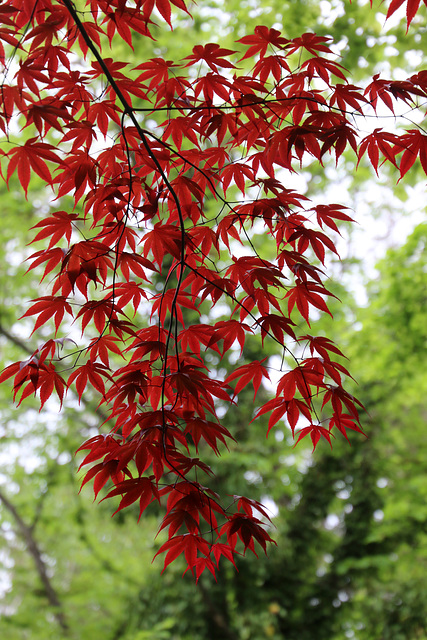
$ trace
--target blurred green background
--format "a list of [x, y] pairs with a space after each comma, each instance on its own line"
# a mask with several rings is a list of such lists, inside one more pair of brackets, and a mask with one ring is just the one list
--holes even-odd
[[[78, 461], [73, 454], [82, 441], [96, 433], [101, 420], [89, 391], [81, 407], [71, 397], [60, 415], [54, 401], [42, 415], [29, 398], [18, 410], [12, 405], [8, 383], [0, 387], [0, 637], [9, 640], [222, 640], [228, 638], [238, 640], [411, 640], [427, 638], [427, 366], [427, 228], [422, 191], [427, 178], [416, 164], [403, 184], [383, 169], [379, 181], [365, 165], [355, 172], [354, 157], [347, 157], [339, 168], [305, 167], [300, 189], [315, 200], [338, 201], [352, 207], [357, 224], [343, 229], [342, 262], [329, 261], [330, 287], [342, 301], [331, 306], [335, 319], [321, 318], [312, 329], [331, 337], [350, 358], [350, 371], [359, 383], [352, 388], [368, 411], [362, 416], [367, 440], [354, 433], [350, 444], [336, 439], [332, 453], [324, 441], [313, 454], [302, 444], [293, 450], [286, 427], [277, 425], [266, 441], [264, 420], [249, 424], [253, 414], [252, 394], [224, 417], [224, 423], [240, 443], [217, 460], [210, 461], [217, 474], [215, 484], [226, 492], [247, 495], [265, 502], [272, 510], [277, 544], [266, 557], [239, 559], [237, 571], [224, 565], [217, 581], [204, 574], [197, 585], [177, 561], [161, 576], [161, 558], [150, 564], [160, 544], [154, 539], [159, 521], [154, 510], [137, 524], [136, 507], [111, 517], [112, 503], [93, 504], [89, 485], [79, 494]], [[226, 47], [261, 23], [281, 29], [288, 38], [309, 30], [333, 36], [353, 83], [362, 84], [378, 70], [399, 79], [422, 69], [426, 58], [426, 8], [421, 9], [407, 36], [404, 14], [384, 26], [386, 7], [375, 2], [372, 10], [367, 2], [264, 0], [201, 2], [193, 10], [195, 23], [180, 17], [173, 33], [159, 28], [155, 44], [139, 39], [133, 56], [118, 44], [113, 57], [139, 63], [158, 54], [173, 60], [186, 56], [194, 44], [216, 40]], [[27, 230], [50, 211], [46, 196], [35, 180], [27, 202], [15, 181], [11, 180], [9, 192], [1, 185], [0, 268], [0, 367], [26, 358], [49, 333], [45, 328], [29, 339], [32, 321], [17, 321], [37, 292], [37, 273], [24, 276], [32, 233]], [[255, 340], [245, 349], [245, 357], [258, 357], [261, 347]]]

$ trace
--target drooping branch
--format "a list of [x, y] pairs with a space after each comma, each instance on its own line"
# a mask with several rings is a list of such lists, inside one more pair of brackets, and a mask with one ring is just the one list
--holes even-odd
[[[20, 339], [15, 336], [6, 329], [5, 329], [0, 322], [0, 335], [4, 336], [8, 340], [27, 354], [32, 356], [36, 351], [36, 350]], [[94, 413], [105, 423], [109, 417], [103, 412], [101, 408], [94, 403], [84, 397], [82, 397], [81, 401], [85, 408]]]
[[[342, 363], [343, 353], [323, 336], [302, 335], [314, 312], [330, 313], [322, 268], [327, 252], [338, 253], [328, 230], [339, 231], [334, 220], [350, 221], [344, 206], [335, 204], [308, 205], [308, 198], [284, 186], [282, 172], [296, 173], [308, 161], [323, 164], [330, 154], [337, 162], [346, 149], [352, 149], [358, 164], [365, 154], [376, 172], [383, 158], [404, 176], [418, 157], [427, 174], [427, 136], [417, 128], [402, 136], [377, 129], [361, 140], [351, 115], [374, 114], [379, 99], [394, 113], [394, 103], [401, 100], [410, 105], [427, 96], [427, 80], [421, 73], [397, 84], [376, 77], [364, 90], [351, 84], [331, 48], [331, 38], [310, 33], [288, 40], [275, 29], [262, 26], [238, 41], [236, 52], [214, 43], [198, 45], [179, 64], [156, 57], [133, 68], [138, 78], [127, 77], [120, 71], [129, 65], [106, 57], [99, 34], [132, 44], [132, 31], [148, 37], [153, 9], [172, 27], [170, 2], [148, 3], [143, 0], [91, 0], [84, 15], [71, 0], [44, 0], [35, 12], [33, 0], [11, 0], [15, 13], [9, 22], [18, 35], [30, 20], [33, 28], [26, 37], [25, 62], [16, 73], [17, 87], [26, 87], [14, 112], [36, 129], [36, 136], [4, 153], [6, 183], [16, 171], [26, 194], [33, 171], [51, 187], [59, 199], [73, 192], [77, 214], [59, 210], [39, 222], [35, 243], [50, 238], [48, 248], [32, 254], [31, 270], [46, 263], [43, 278], [56, 270], [51, 295], [37, 298], [24, 316], [38, 315], [34, 330], [54, 320], [56, 334], [26, 360], [11, 364], [0, 375], [0, 381], [14, 377], [13, 394], [20, 402], [35, 393], [43, 406], [54, 391], [61, 401], [72, 384], [83, 403], [88, 386], [99, 392], [113, 427], [108, 435], [95, 435], [78, 449], [87, 452], [81, 466], [90, 465], [82, 484], [93, 480], [96, 497], [107, 484], [107, 498], [121, 498], [117, 512], [138, 501], [141, 515], [151, 503], [166, 498], [166, 513], [159, 530], [169, 534], [158, 553], [165, 553], [165, 567], [182, 553], [197, 579], [206, 569], [214, 575], [221, 557], [233, 563], [238, 544], [247, 552], [272, 541], [265, 526], [269, 516], [258, 502], [236, 495], [225, 509], [220, 498], [197, 480], [212, 469], [198, 458], [200, 442], [215, 452], [233, 436], [221, 423], [220, 407], [230, 406], [249, 383], [254, 387], [254, 399], [264, 379], [269, 379], [267, 358], [245, 362], [245, 338], [254, 334], [278, 343], [283, 354], [293, 344], [288, 362], [282, 361], [274, 398], [255, 408], [254, 419], [269, 413], [268, 432], [283, 420], [299, 441], [308, 436], [314, 445], [350, 430], [361, 432], [358, 401], [343, 388], [350, 374]], [[58, 354], [58, 330], [79, 321], [90, 344], [77, 349], [76, 361], [67, 370]], [[147, 130], [132, 95], [153, 111], [172, 108], [159, 137]], [[84, 74], [72, 69], [68, 56], [76, 46], [91, 59]], [[231, 372], [220, 367], [239, 346], [243, 363]], [[53, 127], [65, 134], [56, 147], [46, 142], [46, 133]], [[210, 309], [227, 298], [226, 321]], [[109, 141], [105, 149], [90, 149], [99, 132]], [[74, 242], [81, 221], [95, 231]], [[91, 87], [97, 78], [108, 85], [99, 97]], [[15, 87], [4, 85], [3, 92], [12, 104]], [[257, 235], [268, 237], [269, 246], [258, 250]], [[161, 274], [162, 281], [152, 282], [143, 269]], [[0, 115], [7, 136], [10, 112]], [[238, 191], [234, 201], [226, 197], [229, 187]], [[188, 14], [183, 0], [171, 3]], [[244, 257], [234, 247], [246, 244]], [[49, 69], [48, 76], [40, 72], [40, 63]], [[149, 317], [147, 328], [138, 311]], [[134, 321], [126, 313], [132, 303]], [[210, 323], [202, 324], [205, 309]], [[87, 352], [87, 362], [77, 362]]]

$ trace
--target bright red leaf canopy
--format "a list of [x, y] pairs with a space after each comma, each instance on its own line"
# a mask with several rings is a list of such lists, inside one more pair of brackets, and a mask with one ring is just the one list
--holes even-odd
[[[257, 502], [238, 496], [222, 499], [200, 480], [212, 472], [198, 456], [209, 448], [218, 453], [233, 437], [217, 416], [218, 409], [236, 404], [243, 389], [252, 384], [255, 396], [263, 380], [269, 378], [267, 358], [237, 365], [224, 381], [215, 374], [221, 360], [232, 350], [244, 355], [247, 337], [259, 333], [264, 345], [273, 343], [285, 362], [274, 397], [256, 409], [256, 417], [270, 412], [268, 430], [284, 419], [298, 440], [310, 435], [313, 445], [349, 430], [361, 431], [357, 400], [344, 389], [343, 381], [349, 374], [340, 361], [341, 351], [328, 339], [307, 334], [311, 313], [329, 313], [322, 268], [327, 253], [336, 253], [333, 237], [339, 222], [351, 220], [344, 207], [334, 203], [312, 206], [306, 197], [285, 186], [287, 177], [308, 162], [321, 163], [330, 155], [337, 161], [348, 147], [354, 154], [355, 166], [365, 153], [375, 170], [388, 161], [402, 178], [418, 158], [427, 173], [427, 136], [415, 126], [401, 135], [379, 128], [362, 138], [355, 127], [356, 115], [374, 114], [379, 105], [393, 113], [399, 101], [414, 108], [427, 97], [427, 71], [397, 82], [377, 77], [363, 90], [351, 84], [331, 50], [331, 40], [309, 32], [289, 41], [276, 30], [260, 26], [237, 42], [234, 51], [216, 44], [198, 45], [179, 63], [155, 57], [134, 67], [110, 58], [108, 44], [121, 40], [131, 47], [134, 33], [150, 39], [152, 22], [173, 23], [171, 10], [189, 13], [183, 0], [87, 0], [84, 12], [69, 0], [10, 0], [0, 6], [0, 55], [4, 70], [1, 88], [0, 127], [4, 131], [2, 175], [8, 184], [16, 174], [26, 195], [34, 174], [50, 188], [56, 207], [36, 225], [34, 241], [40, 249], [32, 256], [30, 269], [39, 268], [50, 283], [49, 294], [35, 299], [25, 315], [35, 317], [35, 331], [52, 320], [55, 334], [28, 359], [6, 367], [0, 382], [12, 377], [15, 400], [38, 394], [42, 406], [55, 393], [61, 402], [70, 387], [81, 400], [89, 388], [96, 391], [106, 416], [107, 434], [93, 437], [79, 448], [87, 453], [81, 466], [89, 466], [83, 484], [93, 479], [96, 496], [108, 482], [108, 497], [120, 497], [117, 511], [137, 502], [140, 517], [153, 500], [162, 504], [166, 512], [159, 529], [168, 533], [162, 548], [166, 566], [181, 554], [197, 579], [206, 568], [215, 575], [221, 556], [234, 563], [236, 554], [272, 543], [266, 510]], [[81, 341], [70, 356], [58, 354], [73, 321], [82, 328]], [[268, 240], [267, 254], [262, 256], [253, 236], [261, 231]], [[408, 27], [420, 2], [408, 0]], [[160, 127], [149, 129], [154, 114], [160, 114]], [[389, 16], [403, 3], [392, 0]], [[16, 120], [24, 130], [17, 137]]]

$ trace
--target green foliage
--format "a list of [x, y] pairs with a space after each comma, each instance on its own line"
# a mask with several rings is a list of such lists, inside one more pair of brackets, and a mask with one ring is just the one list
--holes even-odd
[[[352, 360], [352, 371], [359, 382], [358, 394], [369, 412], [364, 421], [369, 440], [340, 443], [331, 455], [326, 447], [313, 458], [304, 449], [290, 450], [285, 427], [273, 429], [267, 441], [263, 423], [248, 425], [253, 414], [253, 395], [249, 388], [239, 405], [228, 413], [225, 423], [244, 445], [245, 454], [234, 447], [224, 453], [216, 483], [232, 485], [236, 494], [245, 494], [248, 484], [255, 499], [271, 499], [278, 508], [275, 536], [278, 544], [267, 559], [249, 559], [238, 563], [239, 573], [226, 569], [215, 582], [204, 575], [197, 587], [178, 565], [160, 578], [158, 563], [151, 567], [154, 517], [137, 526], [133, 512], [109, 518], [110, 509], [93, 505], [87, 489], [79, 495], [74, 452], [83, 435], [93, 434], [93, 413], [90, 406], [78, 411], [72, 402], [60, 421], [55, 412], [47, 424], [29, 407], [18, 415], [1, 390], [2, 482], [0, 486], [32, 533], [62, 603], [69, 630], [61, 631], [15, 519], [3, 504], [0, 508], [0, 551], [11, 583], [0, 604], [0, 636], [12, 640], [43, 640], [69, 637], [78, 640], [224, 639], [340, 640], [344, 637], [361, 639], [410, 640], [426, 638], [425, 576], [427, 568], [427, 446], [425, 437], [427, 377], [425, 366], [427, 330], [426, 225], [419, 226], [404, 246], [390, 250], [378, 267], [378, 276], [369, 286], [369, 305], [359, 309], [338, 284], [333, 290], [346, 302], [334, 313], [334, 335]], [[159, 39], [148, 52], [145, 38], [138, 42], [135, 55], [142, 60], [167, 50], [169, 59], [181, 56], [181, 47], [212, 39], [220, 24], [225, 46], [257, 24], [281, 23], [291, 38], [310, 27], [320, 34], [343, 35], [348, 41], [342, 63], [354, 72], [356, 82], [385, 59], [388, 42], [378, 40], [383, 18], [365, 11], [362, 3], [346, 3], [345, 14], [326, 24], [318, 2], [276, 2], [252, 4], [232, 0], [226, 5], [212, 1], [195, 10], [195, 28], [189, 33], [184, 20], [171, 37], [158, 32]], [[0, 335], [3, 364], [25, 355], [26, 340], [11, 342], [15, 321], [23, 310], [23, 301], [33, 297], [31, 280], [19, 260], [26, 255], [26, 229], [46, 214], [45, 194], [33, 193], [28, 203], [11, 183], [10, 192], [2, 191], [0, 324], [7, 332]], [[392, 66], [407, 65], [406, 50], [415, 49], [425, 56], [424, 25], [417, 29], [421, 39], [406, 35], [403, 22], [388, 32], [398, 53], [390, 59]], [[374, 46], [366, 48], [368, 37], [375, 38]], [[318, 183], [312, 191], [322, 190], [323, 182]], [[322, 326], [330, 334], [327, 317]]]

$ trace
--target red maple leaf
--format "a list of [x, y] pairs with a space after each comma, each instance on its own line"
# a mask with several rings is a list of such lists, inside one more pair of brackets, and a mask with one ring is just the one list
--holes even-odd
[[[198, 481], [201, 473], [208, 484], [212, 470], [203, 457], [208, 449], [218, 455], [236, 433], [224, 426], [221, 416], [228, 407], [237, 405], [251, 383], [256, 401], [263, 381], [268, 380], [273, 348], [284, 360], [275, 394], [254, 410], [254, 421], [268, 413], [267, 432], [282, 422], [300, 442], [309, 436], [314, 449], [322, 438], [331, 444], [333, 435], [360, 431], [361, 404], [344, 387], [351, 374], [342, 363], [343, 353], [329, 338], [305, 333], [311, 314], [329, 314], [325, 284], [327, 252], [338, 256], [334, 236], [340, 225], [351, 221], [345, 206], [335, 203], [316, 204], [287, 186], [283, 175], [322, 169], [330, 154], [339, 162], [348, 150], [377, 170], [383, 161], [403, 179], [417, 160], [427, 174], [427, 136], [417, 124], [418, 114], [404, 133], [373, 127], [363, 134], [356, 128], [362, 117], [373, 118], [381, 102], [399, 119], [399, 105], [416, 112], [427, 96], [427, 70], [399, 80], [383, 80], [376, 74], [363, 90], [352, 84], [348, 71], [341, 66], [328, 36], [308, 32], [288, 40], [276, 29], [260, 25], [239, 40], [238, 52], [215, 43], [199, 43], [183, 60], [154, 57], [134, 67], [113, 57], [106, 44], [132, 46], [132, 37], [152, 38], [150, 30], [172, 25], [175, 10], [189, 14], [184, 0], [90, 0], [83, 15], [70, 0], [11, 1], [0, 6], [0, 39], [18, 54], [15, 82], [0, 88], [0, 125], [8, 150], [1, 152], [4, 179], [11, 187], [15, 173], [25, 195], [34, 176], [54, 194], [33, 230], [34, 240], [44, 244], [31, 257], [30, 269], [42, 270], [43, 290], [22, 317], [36, 316], [34, 330], [44, 333], [41, 346], [26, 360], [11, 364], [0, 374], [0, 383], [13, 379], [12, 395], [18, 403], [35, 394], [42, 406], [53, 396], [61, 403], [68, 387], [83, 401], [94, 392], [101, 395], [105, 435], [93, 437], [78, 450], [86, 452], [82, 465], [88, 465], [83, 484], [93, 480], [95, 496], [109, 483], [106, 497], [119, 500], [118, 511], [138, 503], [140, 516], [154, 500], [164, 515], [160, 527], [168, 537], [158, 551], [165, 554], [164, 569], [181, 554], [197, 580], [206, 569], [215, 576], [221, 557], [234, 564], [234, 554], [271, 543], [267, 511], [256, 501], [238, 495], [226, 500]], [[82, 336], [69, 355], [63, 348], [69, 339], [47, 335], [69, 330], [75, 314], [81, 322]], [[18, 146], [13, 122], [21, 123], [32, 137]], [[406, 1], [408, 27], [421, 2]], [[406, 0], [392, 0], [387, 16], [392, 16]], [[0, 63], [11, 71], [0, 45]], [[71, 194], [75, 209], [68, 211], [66, 202]]]
[[7, 180], [8, 184], [13, 173], [17, 170], [18, 177], [25, 194], [27, 195], [32, 170], [50, 186], [52, 183], [52, 177], [49, 169], [46, 160], [60, 165], [63, 164], [54, 151], [55, 147], [49, 144], [43, 142], [39, 142], [37, 138], [31, 138], [25, 142], [22, 146], [15, 147], [8, 152], [9, 162], [7, 172]]

